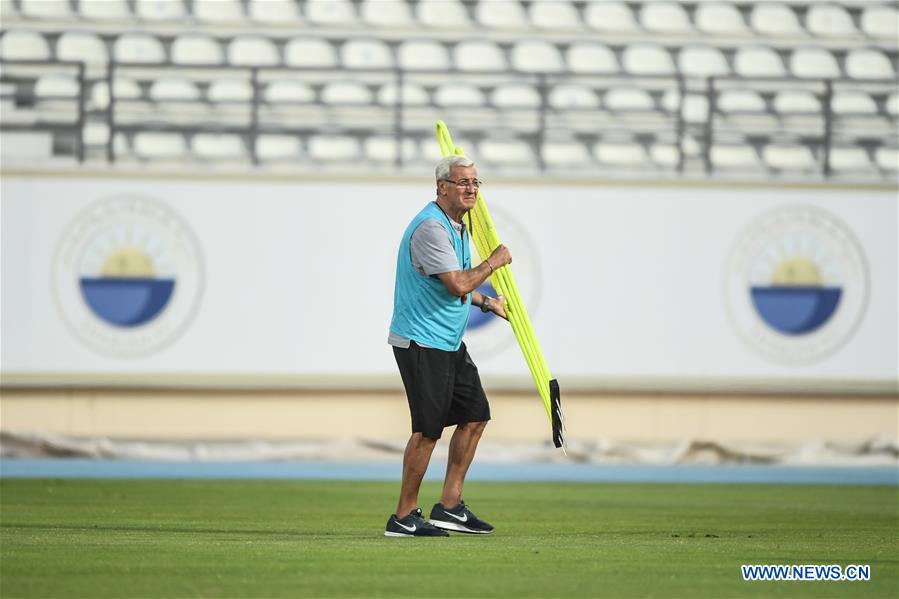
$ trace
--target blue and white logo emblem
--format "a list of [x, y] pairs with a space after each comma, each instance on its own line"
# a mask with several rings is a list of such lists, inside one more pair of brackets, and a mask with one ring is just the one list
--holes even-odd
[[828, 213], [814, 207], [788, 207], [764, 215], [739, 238], [732, 251], [726, 276], [726, 300], [734, 325], [741, 336], [756, 350], [779, 361], [794, 362], [812, 361], [832, 353], [850, 338], [863, 316], [868, 300], [868, 270], [861, 247], [847, 226]]
[[88, 207], [71, 223], [60, 241], [55, 262], [54, 286], [59, 307], [66, 322], [81, 341], [101, 353], [119, 356], [134, 356], [152, 353], [174, 340], [189, 324], [199, 304], [202, 287], [202, 263], [198, 243], [184, 221], [163, 203], [143, 197], [123, 196], [99, 202]]

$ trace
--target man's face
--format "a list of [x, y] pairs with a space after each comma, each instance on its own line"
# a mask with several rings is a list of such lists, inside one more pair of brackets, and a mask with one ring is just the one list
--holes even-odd
[[[447, 202], [452, 210], [460, 214], [473, 208], [477, 200], [478, 188], [473, 185], [463, 187], [448, 181], [440, 181], [438, 184]], [[471, 182], [476, 181], [478, 176], [477, 169], [473, 166], [467, 167], [459, 166], [455, 166], [451, 169], [449, 178], [454, 181]]]

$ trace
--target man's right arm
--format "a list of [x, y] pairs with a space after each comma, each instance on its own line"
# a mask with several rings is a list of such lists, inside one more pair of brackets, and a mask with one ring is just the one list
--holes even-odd
[[486, 281], [496, 269], [511, 263], [512, 259], [508, 248], [501, 244], [491, 253], [493, 254], [475, 268], [465, 271], [458, 270], [437, 275], [447, 288], [451, 294], [461, 297], [475, 290]]

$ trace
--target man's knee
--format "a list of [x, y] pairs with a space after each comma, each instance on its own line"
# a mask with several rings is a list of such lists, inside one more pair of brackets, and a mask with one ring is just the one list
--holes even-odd
[[479, 434], [483, 432], [487, 424], [487, 421], [478, 421], [474, 422], [463, 423], [459, 425], [458, 424], [459, 428], [463, 429], [472, 433]]
[[416, 432], [412, 434], [410, 441], [414, 444], [418, 446], [435, 446], [439, 438], [427, 436], [420, 432]]

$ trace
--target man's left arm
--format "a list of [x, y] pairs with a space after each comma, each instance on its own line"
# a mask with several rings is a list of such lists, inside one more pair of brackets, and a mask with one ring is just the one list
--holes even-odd
[[471, 291], [473, 305], [481, 307], [482, 311], [491, 312], [502, 318], [509, 320], [505, 310], [505, 303], [503, 295], [499, 295], [496, 299], [485, 295], [476, 290]]

